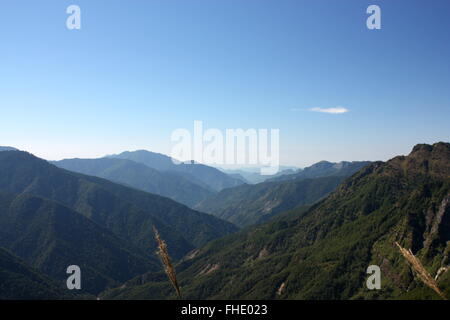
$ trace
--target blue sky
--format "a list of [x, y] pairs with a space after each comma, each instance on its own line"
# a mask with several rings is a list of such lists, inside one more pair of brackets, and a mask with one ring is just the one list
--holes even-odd
[[[322, 160], [386, 160], [398, 154], [407, 154], [415, 144], [450, 140], [450, 0], [423, 1], [302, 0], [120, 0], [27, 1], [2, 1], [0, 7], [0, 145], [9, 145], [24, 149], [46, 159], [58, 159], [72, 157], [96, 157], [125, 150], [146, 149], [170, 154], [172, 131], [178, 128], [192, 129], [194, 120], [202, 120], [206, 128], [280, 128], [281, 164], [304, 166]], [[382, 12], [382, 30], [366, 29], [366, 8], [372, 4], [380, 5]], [[82, 30], [66, 29], [66, 8], [73, 3], [82, 9]], [[337, 108], [349, 109], [347, 113], [333, 114], [309, 111], [313, 108]]]

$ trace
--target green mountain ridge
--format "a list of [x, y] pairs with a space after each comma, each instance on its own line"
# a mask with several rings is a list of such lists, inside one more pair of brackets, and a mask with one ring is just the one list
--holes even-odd
[[371, 163], [370, 161], [345, 161], [337, 162], [321, 161], [310, 166], [291, 174], [285, 174], [272, 178], [271, 178], [266, 181], [283, 181], [303, 179], [310, 178], [317, 178], [321, 177], [336, 176], [347, 177], [357, 172], [357, 171]]
[[[99, 271], [95, 278], [99, 280], [92, 288], [92, 292], [97, 291], [117, 281], [123, 281], [128, 277], [151, 270], [155, 256], [156, 247], [152, 227], [156, 226], [170, 247], [173, 258], [178, 259], [195, 248], [209, 241], [237, 230], [235, 226], [210, 215], [195, 211], [170, 199], [140, 191], [99, 178], [80, 174], [61, 169], [28, 153], [16, 151], [0, 152], [0, 192], [13, 195], [17, 199], [26, 199], [22, 202], [11, 202], [7, 196], [2, 203], [5, 209], [0, 213], [2, 236], [6, 244], [18, 255], [26, 258], [55, 276], [60, 275], [62, 266], [72, 256], [63, 249], [66, 245], [90, 269], [92, 275]], [[124, 267], [123, 263], [125, 255], [122, 249], [126, 244], [146, 256], [143, 260], [129, 259], [130, 265]], [[58, 220], [58, 230], [65, 230], [64, 217], [75, 226], [73, 239], [64, 239], [64, 231], [55, 233], [51, 226]], [[103, 247], [95, 248], [94, 242], [90, 251], [89, 240], [94, 240], [101, 236]], [[13, 207], [10, 203], [39, 203], [29, 208]], [[100, 261], [96, 267], [94, 262], [102, 256], [101, 251], [105, 254], [103, 263], [111, 263], [111, 271]], [[19, 241], [21, 234], [7, 234], [15, 230], [28, 230], [24, 234], [23, 242]], [[74, 241], [86, 239], [79, 244], [84, 245], [83, 249], [77, 249]], [[26, 245], [30, 245], [30, 252], [20, 252]], [[33, 225], [28, 226], [29, 221], [23, 217], [28, 216]], [[111, 255], [107, 254], [109, 249], [114, 251]], [[116, 262], [120, 268], [113, 267]], [[57, 240], [56, 236], [60, 236], [62, 240]], [[36, 198], [27, 199], [28, 195]], [[112, 233], [117, 239], [113, 240]], [[133, 263], [137, 268], [132, 268]], [[17, 245], [12, 244], [17, 241]]]
[[184, 174], [188, 179], [193, 177], [193, 181], [200, 181], [203, 186], [207, 186], [217, 192], [223, 189], [236, 186], [243, 183], [240, 179], [236, 179], [215, 168], [205, 165], [197, 163], [182, 163], [174, 161], [168, 156], [144, 150], [140, 150], [132, 152], [127, 151], [117, 155], [111, 155], [110, 158], [115, 158], [131, 160], [135, 162], [143, 164], [151, 168], [161, 171], [172, 171]]
[[67, 159], [59, 161], [53, 161], [52, 164], [64, 169], [84, 174], [100, 177], [115, 182], [120, 183], [151, 193], [167, 197], [173, 200], [187, 205], [191, 207], [214, 193], [183, 175], [176, 172], [165, 171], [161, 172], [157, 170], [140, 163], [125, 159], [103, 158], [98, 159]]
[[[421, 261], [433, 277], [442, 269], [449, 266], [450, 238], [450, 143], [437, 143], [433, 145], [416, 145], [410, 155], [397, 157], [387, 162], [376, 162], [365, 167], [346, 180], [326, 198], [308, 209], [300, 209], [293, 220], [286, 215], [272, 222], [245, 229], [236, 234], [230, 235], [212, 242], [186, 256], [183, 262], [176, 266], [184, 298], [189, 299], [439, 299], [438, 295], [422, 283], [396, 247], [395, 241], [410, 249]], [[167, 299], [174, 298], [173, 290], [161, 273], [150, 273], [131, 280], [121, 287], [103, 293], [103, 298], [114, 299]], [[379, 265], [382, 273], [381, 290], [368, 290], [365, 283], [368, 276], [366, 270], [369, 265]], [[450, 298], [450, 274], [448, 270], [439, 276], [437, 283], [446, 296]]]
[[99, 226], [91, 220], [76, 212], [55, 202], [27, 194], [15, 195], [0, 193], [0, 246], [8, 249], [35, 268], [55, 279], [62, 280], [67, 278], [66, 269], [73, 264], [77, 265], [83, 270], [83, 290], [87, 292], [96, 293], [107, 287], [111, 287], [149, 270], [158, 270], [159, 263], [155, 257], [148, 257], [141, 251], [116, 236], [108, 230]]
[[243, 185], [232, 188], [225, 189], [201, 202], [194, 208], [200, 211], [212, 214], [220, 218], [231, 222], [239, 226], [243, 227], [264, 222], [272, 218], [277, 214], [297, 207], [314, 203], [327, 195], [331, 192], [346, 178], [342, 176], [332, 176], [313, 179], [302, 179], [277, 182], [265, 182], [254, 185]]

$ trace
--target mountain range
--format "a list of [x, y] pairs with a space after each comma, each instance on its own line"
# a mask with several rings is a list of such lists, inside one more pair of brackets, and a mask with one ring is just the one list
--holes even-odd
[[91, 279], [85, 287], [87, 292], [97, 293], [105, 288], [145, 271], [160, 267], [155, 256], [156, 244], [151, 227], [156, 226], [166, 241], [174, 258], [178, 259], [193, 249], [221, 236], [237, 231], [235, 226], [210, 215], [198, 212], [167, 198], [134, 189], [99, 178], [76, 173], [59, 168], [26, 152], [14, 151], [0, 152], [0, 242], [0, 246], [5, 247], [40, 271], [57, 279], [66, 277], [65, 268], [71, 264], [84, 265], [85, 279]]
[[222, 190], [218, 194], [210, 196], [194, 207], [200, 211], [209, 213], [242, 227], [267, 221], [279, 213], [302, 206], [310, 205], [324, 197], [334, 190], [346, 177], [350, 176], [370, 162], [353, 162], [339, 163], [321, 162], [296, 173], [278, 177], [278, 179], [270, 179], [266, 182], [253, 185], [246, 184]]
[[336, 162], [321, 161], [310, 166], [291, 174], [285, 174], [270, 178], [266, 181], [280, 181], [295, 180], [301, 178], [315, 178], [329, 176], [338, 176], [345, 177], [349, 176], [353, 174], [362, 168], [371, 163], [372, 162], [366, 161], [356, 161], [350, 162], [346, 161]]
[[244, 182], [240, 179], [236, 179], [213, 167], [202, 164], [190, 162], [188, 163], [182, 163], [165, 155], [144, 150], [140, 150], [132, 152], [125, 152], [115, 155], [111, 155], [108, 157], [113, 158], [131, 160], [135, 162], [143, 164], [151, 168], [161, 171], [174, 171], [194, 181], [199, 181], [204, 186], [206, 186], [212, 190], [217, 192], [223, 189], [236, 186]]
[[[437, 278], [437, 284], [445, 296], [450, 297], [450, 273], [444, 271], [449, 269], [450, 235], [450, 143], [437, 143], [433, 145], [417, 145], [408, 156], [398, 156], [386, 162], [374, 162], [364, 167], [341, 183], [337, 189], [324, 199], [308, 208], [297, 209], [270, 222], [252, 227], [209, 243], [185, 257], [176, 267], [183, 294], [186, 299], [441, 299], [434, 291], [424, 284], [399, 251], [395, 243], [411, 250], [432, 276]], [[161, 273], [148, 273], [127, 282], [120, 288], [106, 291], [101, 297], [111, 299], [174, 299], [174, 292]], [[382, 273], [381, 290], [370, 290], [366, 287], [367, 269], [371, 265], [378, 265]]]
[[[321, 162], [310, 167], [254, 185], [243, 184], [238, 176], [207, 183], [208, 177], [223, 177], [219, 170], [198, 164], [184, 164], [177, 170], [168, 169], [167, 156], [156, 156], [153, 167], [147, 165], [154, 154], [147, 152], [125, 153], [134, 159], [122, 159], [117, 156], [98, 159], [71, 159], [53, 164], [25, 152], [7, 148], [0, 152], [0, 299], [159, 299], [174, 299], [175, 293], [155, 252], [157, 248], [152, 228], [156, 227], [166, 243], [175, 266], [184, 299], [441, 299], [439, 295], [421, 281], [416, 268], [412, 268], [398, 248], [397, 242], [418, 259], [436, 282], [443, 296], [450, 297], [450, 171], [450, 144], [441, 142], [433, 145], [417, 144], [408, 156], [398, 156], [386, 162]], [[179, 174], [206, 194], [198, 196], [197, 211], [166, 197], [147, 191], [168, 192], [176, 185], [167, 180], [171, 173]], [[82, 291], [65, 290], [66, 268], [74, 263], [82, 269]], [[379, 266], [382, 274], [381, 290], [369, 290], [366, 286], [367, 268], [372, 265]], [[244, 229], [239, 230], [235, 225], [220, 218], [230, 220]]]
[[303, 169], [290, 167], [280, 166], [277, 174], [271, 175], [260, 175], [260, 168], [250, 169], [220, 169], [224, 172], [229, 175], [234, 176], [239, 179], [240, 179], [249, 184], [254, 184], [264, 182], [269, 179], [272, 179], [279, 176], [285, 175], [294, 174], [302, 170]]
[[192, 207], [215, 193], [212, 189], [194, 178], [175, 171], [160, 171], [139, 163], [130, 160], [114, 158], [101, 158], [97, 159], [67, 159], [59, 161], [50, 162], [61, 168], [80, 173], [99, 177], [133, 187], [151, 193], [167, 197], [191, 207]]

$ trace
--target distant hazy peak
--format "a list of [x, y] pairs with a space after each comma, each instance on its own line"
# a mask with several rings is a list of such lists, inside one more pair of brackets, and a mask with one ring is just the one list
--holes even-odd
[[5, 146], [4, 146], [0, 146], [0, 151], [17, 151], [19, 150], [13, 147]]

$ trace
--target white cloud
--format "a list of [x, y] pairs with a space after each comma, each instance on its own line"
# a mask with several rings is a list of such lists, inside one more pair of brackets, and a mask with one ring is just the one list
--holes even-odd
[[325, 113], [334, 114], [341, 114], [349, 112], [349, 109], [342, 107], [326, 108], [314, 107], [316, 108], [312, 108], [308, 109], [309, 111]]

